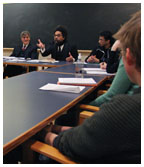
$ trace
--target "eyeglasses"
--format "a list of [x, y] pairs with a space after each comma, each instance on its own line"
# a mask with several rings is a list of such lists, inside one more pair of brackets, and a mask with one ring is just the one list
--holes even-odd
[[63, 36], [60, 34], [54, 34], [54, 37], [58, 36], [57, 37]]

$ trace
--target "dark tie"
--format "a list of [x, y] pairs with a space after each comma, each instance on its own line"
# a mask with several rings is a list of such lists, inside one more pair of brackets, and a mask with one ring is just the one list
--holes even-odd
[[23, 52], [26, 48], [26, 46], [23, 46], [22, 48]]

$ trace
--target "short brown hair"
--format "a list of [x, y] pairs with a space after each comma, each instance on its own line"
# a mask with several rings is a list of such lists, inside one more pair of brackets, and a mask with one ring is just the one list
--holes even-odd
[[141, 68], [141, 11], [136, 12], [134, 15], [133, 14], [130, 20], [124, 24], [114, 36], [114, 38], [118, 39], [119, 40], [120, 40], [122, 47], [122, 49], [126, 50], [126, 48], [129, 48], [132, 54], [132, 55], [136, 60], [136, 68], [140, 70]]

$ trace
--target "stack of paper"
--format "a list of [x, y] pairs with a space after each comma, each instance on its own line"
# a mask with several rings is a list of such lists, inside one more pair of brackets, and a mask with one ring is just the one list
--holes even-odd
[[58, 84], [72, 85], [87, 86], [96, 86], [97, 85], [94, 79], [92, 78], [58, 78]]
[[73, 62], [73, 64], [84, 64], [82, 65], [87, 64], [89, 63], [84, 62]]
[[84, 72], [85, 70], [87, 74], [93, 74], [106, 75], [115, 75], [115, 73], [107, 73], [105, 69], [97, 68], [83, 68]]
[[17, 57], [5, 56], [4, 55], [3, 59], [13, 59]]
[[47, 83], [49, 84], [47, 84], [40, 88], [38, 89], [45, 90], [58, 91], [63, 92], [78, 93], [79, 93], [86, 87], [82, 86], [74, 86], [62, 85]]

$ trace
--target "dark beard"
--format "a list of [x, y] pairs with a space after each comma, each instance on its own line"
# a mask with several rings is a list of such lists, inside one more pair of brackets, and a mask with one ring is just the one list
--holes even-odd
[[55, 42], [56, 45], [59, 46], [63, 45], [65, 41], [66, 40], [63, 41]]

